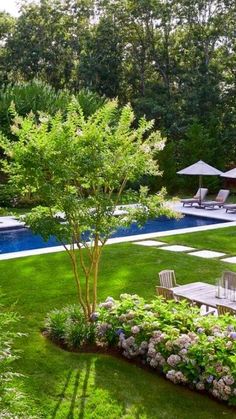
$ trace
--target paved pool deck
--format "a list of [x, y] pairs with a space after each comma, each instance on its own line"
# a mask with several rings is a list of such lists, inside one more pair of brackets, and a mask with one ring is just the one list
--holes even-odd
[[[107, 245], [120, 243], [131, 242], [150, 239], [167, 236], [196, 232], [211, 230], [236, 226], [236, 213], [226, 213], [224, 209], [206, 210], [196, 207], [183, 207], [180, 202], [169, 202], [168, 205], [175, 210], [184, 214], [192, 215], [217, 219], [221, 222], [215, 224], [196, 227], [183, 228], [179, 229], [144, 234], [113, 238], [107, 241]], [[56, 246], [52, 247], [22, 251], [0, 254], [0, 260], [4, 260], [36, 255], [61, 252], [65, 250], [63, 246]], [[0, 217], [0, 231], [6, 229], [16, 229], [24, 226], [24, 223], [20, 221], [14, 216], [6, 216], [4, 217]]]
[[236, 211], [231, 213], [226, 213], [226, 211], [224, 208], [210, 209], [211, 208], [206, 209], [195, 206], [189, 207], [191, 206], [184, 206], [179, 202], [169, 202], [168, 205], [175, 210], [187, 215], [191, 215], [204, 217], [216, 219], [225, 221], [229, 221], [236, 222]]
[[24, 223], [23, 222], [18, 220], [16, 217], [12, 216], [2, 216], [4, 217], [0, 217], [0, 231], [3, 230], [8, 229], [12, 229], [22, 227], [24, 227]]

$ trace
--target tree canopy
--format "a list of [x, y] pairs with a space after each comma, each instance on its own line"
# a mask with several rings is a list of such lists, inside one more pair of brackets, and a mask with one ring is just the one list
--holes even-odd
[[[1, 140], [9, 160], [5, 160], [5, 169], [14, 188], [22, 194], [30, 193], [38, 196], [43, 204], [34, 208], [26, 217], [26, 222], [34, 232], [42, 235], [47, 240], [52, 234], [61, 242], [70, 257], [78, 291], [78, 298], [88, 319], [96, 307], [98, 270], [102, 249], [110, 236], [118, 227], [126, 227], [135, 221], [141, 225], [149, 218], [165, 214], [172, 216], [172, 211], [165, 206], [163, 201], [165, 194], [164, 189], [155, 195], [149, 195], [147, 187], [141, 187], [139, 191], [132, 189], [132, 184], [140, 180], [143, 175], [159, 175], [157, 160], [158, 153], [163, 146], [164, 140], [158, 131], [153, 131], [154, 122], [141, 117], [134, 128], [134, 113], [129, 104], [119, 110], [117, 101], [108, 101], [94, 113], [86, 118], [78, 101], [74, 100], [69, 104], [65, 118], [59, 111], [53, 116], [41, 113], [39, 118], [32, 113], [24, 118], [16, 114], [12, 129], [18, 141]], [[115, 214], [122, 198], [131, 196], [137, 205], [125, 207], [121, 213]], [[76, 246], [79, 250], [79, 265], [86, 279], [85, 289], [82, 289], [81, 275], [78, 265]]]
[[[188, 0], [168, 0], [164, 2], [160, 0], [113, 0], [90, 0], [76, 1], [42, 0], [37, 3], [22, 3], [20, 16], [15, 20], [5, 13], [0, 20], [0, 31], [2, 35], [0, 73], [1, 83], [29, 82], [36, 78], [51, 85], [55, 89], [66, 89], [75, 94], [82, 88], [88, 89], [102, 96], [117, 97], [121, 105], [130, 102], [138, 116], [146, 115], [149, 119], [155, 119], [155, 127], [161, 130], [171, 144], [172, 156], [177, 170], [187, 164], [186, 153], [196, 160], [201, 149], [201, 159], [211, 149], [209, 163], [217, 165], [222, 169], [231, 167], [236, 161], [235, 65], [236, 61], [235, 29], [236, 7], [234, 0], [196, 0], [194, 3]], [[165, 171], [163, 179], [167, 176], [166, 170], [168, 166], [167, 153], [163, 152], [160, 160]], [[200, 149], [192, 148], [189, 132], [201, 143]], [[179, 179], [174, 177], [169, 189], [178, 187]], [[197, 136], [201, 129], [205, 136]]]

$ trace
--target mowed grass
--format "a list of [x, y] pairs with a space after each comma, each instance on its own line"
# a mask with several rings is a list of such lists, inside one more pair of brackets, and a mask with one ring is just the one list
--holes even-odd
[[[40, 333], [46, 313], [52, 309], [76, 302], [76, 293], [68, 257], [65, 253], [60, 253], [31, 257], [0, 262], [0, 282], [4, 297], [4, 303], [8, 307], [15, 303], [14, 308], [23, 318], [16, 328], [20, 331], [28, 334], [18, 342], [18, 346], [22, 351], [21, 358], [14, 367], [26, 376], [23, 380], [24, 388], [29, 397], [31, 405], [39, 410], [36, 417], [61, 419], [84, 418], [98, 419], [102, 418], [147, 419], [195, 419], [236, 418], [236, 414], [234, 410], [207, 397], [182, 387], [173, 385], [155, 372], [146, 371], [125, 361], [110, 357], [94, 354], [78, 354], [66, 352], [47, 341]], [[223, 263], [216, 260], [203, 260], [198, 258], [130, 244], [119, 244], [105, 247], [101, 265], [99, 285], [99, 300], [103, 299], [110, 295], [116, 298], [123, 292], [136, 293], [148, 299], [153, 298], [159, 269], [170, 268], [175, 269], [179, 284], [200, 280], [213, 283], [226, 267]]]
[[159, 240], [173, 244], [180, 244], [187, 245], [201, 249], [213, 250], [223, 252], [230, 255], [236, 255], [236, 227], [228, 227], [220, 229], [198, 232], [187, 234], [183, 234], [166, 237], [163, 237]]

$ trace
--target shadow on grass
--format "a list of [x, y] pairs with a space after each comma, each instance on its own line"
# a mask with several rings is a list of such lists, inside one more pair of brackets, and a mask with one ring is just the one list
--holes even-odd
[[[90, 379], [90, 373], [92, 360], [90, 358], [85, 361], [84, 368], [78, 369], [77, 371], [73, 371], [73, 369], [70, 369], [65, 379], [64, 385], [52, 414], [51, 419], [62, 418], [61, 414], [67, 419], [74, 419], [75, 417], [78, 419], [83, 419], [85, 414], [85, 409], [86, 399], [89, 396], [87, 392], [88, 386]], [[65, 410], [64, 403], [69, 404], [68, 408], [65, 409], [70, 411], [66, 414], [60, 412]]]
[[74, 412], [77, 395], [78, 391], [80, 378], [80, 374], [79, 370], [78, 370], [75, 377], [73, 388], [73, 393], [71, 399], [70, 407], [69, 412], [67, 416], [67, 419], [72, 419], [74, 416]]
[[72, 373], [72, 369], [70, 369], [66, 377], [64, 386], [63, 387], [61, 394], [60, 393], [59, 398], [54, 410], [52, 414], [52, 419], [55, 419], [60, 409], [60, 407], [63, 402], [65, 395], [67, 389], [71, 378]]
[[135, 419], [162, 419], [166, 418], [181, 419], [215, 419], [223, 417], [232, 419], [236, 417], [235, 411], [222, 404], [216, 402], [205, 396], [182, 387], [173, 385], [155, 372], [146, 371], [125, 361], [109, 356], [90, 354], [74, 354], [73, 357], [77, 362], [66, 377], [64, 386], [52, 414], [51, 419], [83, 419], [87, 418], [96, 419], [106, 418], [113, 419], [119, 419], [124, 417]]
[[[43, 412], [44, 418], [60, 419], [73, 418], [99, 419], [103, 418], [116, 419], [123, 417], [149, 419], [175, 418], [210, 419], [225, 417], [236, 418], [230, 409], [196, 393], [192, 393], [183, 388], [171, 384], [156, 374], [151, 374], [121, 360], [87, 354], [75, 354], [67, 353], [45, 341], [39, 332], [48, 311], [77, 301], [74, 283], [67, 255], [63, 254], [50, 254], [41, 256], [4, 261], [0, 265], [1, 288], [5, 295], [5, 306], [17, 302], [15, 310], [24, 317], [24, 321], [17, 327], [17, 331], [24, 332], [28, 335], [19, 342], [19, 349], [24, 350], [18, 363], [19, 371], [29, 378], [25, 381], [26, 390], [32, 399], [32, 404], [35, 399]], [[116, 298], [123, 292], [137, 293], [147, 299], [153, 298], [158, 271], [169, 267], [175, 270], [179, 283], [193, 282], [203, 278], [207, 282], [213, 282], [221, 273], [225, 265], [217, 260], [204, 261], [184, 254], [178, 255], [156, 249], [144, 248], [130, 244], [109, 246], [105, 247], [101, 265], [99, 284], [99, 301], [110, 295]]]
[[84, 419], [85, 407], [86, 398], [88, 397], [87, 392], [88, 384], [90, 376], [91, 364], [91, 359], [89, 359], [86, 364], [86, 370], [83, 382], [82, 393], [81, 397], [81, 401], [79, 410], [79, 414], [78, 418], [80, 419]]

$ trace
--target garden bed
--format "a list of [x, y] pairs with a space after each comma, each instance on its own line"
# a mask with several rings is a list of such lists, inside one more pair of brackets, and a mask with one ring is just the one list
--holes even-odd
[[[52, 341], [49, 334], [45, 331], [43, 331], [42, 334], [45, 338], [50, 339], [55, 345], [60, 347], [62, 350], [67, 351], [72, 353], [83, 354], [96, 354], [100, 355], [111, 356], [127, 363], [135, 366], [154, 375], [156, 374], [156, 370], [155, 370], [149, 365], [143, 363], [142, 359], [138, 358], [133, 359], [129, 359], [123, 356], [121, 349], [113, 347], [101, 346], [96, 344], [92, 345], [84, 345], [79, 348], [71, 348], [64, 344], [60, 341], [54, 340]], [[225, 401], [217, 399], [211, 394], [205, 390], [202, 390], [201, 393], [204, 396], [208, 397], [213, 400], [220, 405], [225, 405]], [[166, 376], [160, 367], [157, 372], [167, 381], [169, 381]], [[194, 386], [189, 386], [185, 389], [194, 394], [195, 390]], [[229, 405], [234, 413], [235, 408], [233, 405]]]
[[51, 312], [46, 321], [46, 335], [64, 349], [79, 352], [94, 352], [112, 355], [120, 358], [124, 356], [127, 360], [146, 368], [160, 372], [169, 380], [175, 384], [180, 384], [199, 391], [208, 393], [215, 398], [236, 406], [236, 320], [230, 316], [214, 317], [216, 316], [201, 317], [198, 308], [189, 306], [187, 302], [165, 301], [158, 297], [149, 304], [136, 295], [128, 295], [124, 294], [118, 302], [110, 297], [100, 305], [97, 312], [92, 315], [92, 322], [86, 323], [79, 307], [73, 306]]

